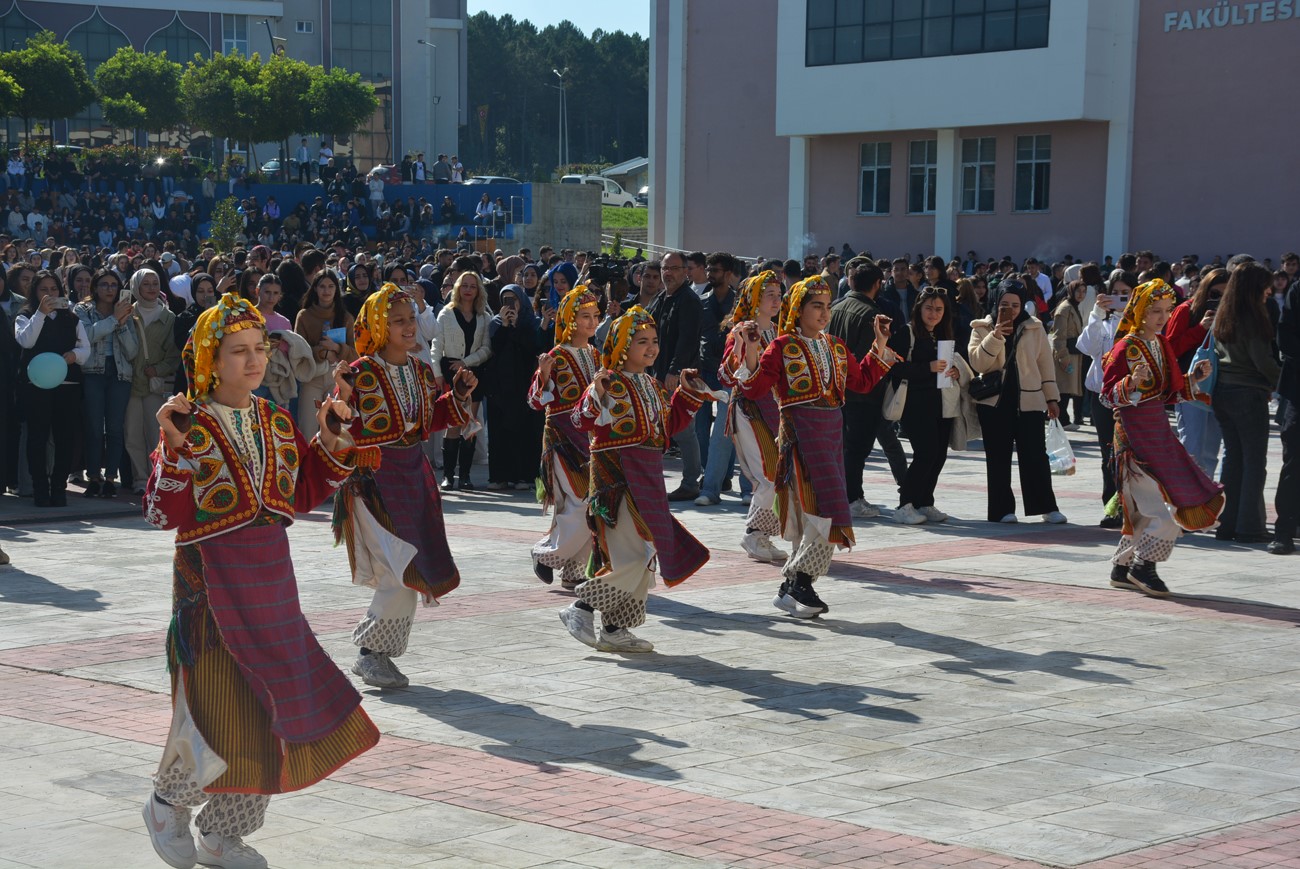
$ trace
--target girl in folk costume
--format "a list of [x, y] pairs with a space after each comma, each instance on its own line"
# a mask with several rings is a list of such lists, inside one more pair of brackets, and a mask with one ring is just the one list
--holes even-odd
[[563, 296], [556, 317], [556, 346], [541, 357], [527, 400], [533, 409], [547, 411], [542, 444], [541, 476], [543, 509], [555, 510], [549, 533], [531, 548], [535, 574], [547, 585], [553, 582], [555, 569], [560, 569], [562, 586], [571, 590], [584, 580], [591, 547], [591, 535], [586, 516], [586, 497], [589, 485], [590, 444], [588, 435], [575, 424], [572, 413], [600, 369], [600, 355], [589, 343], [596, 330], [599, 318], [598, 298], [582, 285]]
[[1139, 285], [1131, 295], [1119, 325], [1116, 343], [1105, 359], [1102, 400], [1115, 410], [1114, 460], [1116, 481], [1123, 509], [1123, 533], [1113, 561], [1110, 583], [1113, 587], [1135, 589], [1153, 597], [1168, 597], [1168, 589], [1157, 573], [1156, 564], [1168, 559], [1182, 528], [1193, 532], [1214, 526], [1224, 505], [1223, 487], [1211, 480], [1178, 441], [1163, 410], [1166, 404], [1199, 399], [1196, 386], [1210, 374], [1210, 361], [1204, 360], [1185, 378], [1167, 339], [1162, 332], [1178, 299], [1174, 288], [1158, 279]]
[[781, 534], [781, 524], [774, 511], [776, 488], [774, 483], [779, 457], [776, 438], [780, 416], [775, 394], [770, 390], [754, 397], [747, 396], [738, 388], [736, 373], [742, 361], [734, 351], [738, 344], [748, 341], [761, 353], [776, 338], [776, 321], [781, 312], [783, 284], [776, 272], [766, 271], [743, 282], [731, 315], [721, 325], [730, 331], [718, 375], [721, 385], [731, 391], [726, 430], [733, 441], [739, 466], [751, 483], [753, 490], [746, 521], [746, 532], [741, 542], [743, 550], [757, 561], [782, 564], [788, 556], [773, 544], [770, 536]]
[[336, 376], [339, 397], [356, 410], [348, 433], [360, 452], [358, 467], [335, 502], [335, 536], [346, 541], [354, 583], [376, 589], [367, 613], [353, 630], [353, 641], [361, 650], [352, 670], [368, 684], [380, 688], [403, 687], [410, 683], [391, 660], [405, 653], [419, 596], [427, 606], [459, 585], [460, 577], [449, 548], [436, 478], [420, 445], [435, 432], [472, 423], [469, 398], [478, 381], [467, 367], [455, 375], [452, 391], [441, 394], [433, 368], [415, 355], [418, 328], [415, 301], [395, 285], [387, 282], [364, 302], [355, 325], [357, 349], [362, 356]]
[[[261, 828], [270, 795], [307, 788], [377, 743], [379, 733], [360, 706], [360, 696], [319, 645], [301, 612], [285, 529], [295, 515], [320, 505], [351, 472], [355, 451], [326, 427], [308, 444], [285, 409], [254, 395], [267, 366], [267, 336], [262, 316], [250, 302], [229, 293], [200, 316], [183, 352], [191, 392], [169, 398], [157, 413], [161, 436], [146, 489], [145, 518], [160, 528], [177, 529], [173, 616], [166, 643], [172, 682], [173, 720], [163, 757], [143, 814], [156, 853], [172, 866], [266, 867], [266, 861], [240, 838]], [[317, 418], [351, 416], [345, 404], [327, 400]], [[190, 808], [200, 806], [197, 847], [189, 826]]]
[[830, 318], [831, 288], [818, 276], [796, 283], [791, 289], [778, 336], [760, 353], [760, 343], [741, 331], [732, 351], [738, 365], [735, 378], [743, 395], [757, 400], [774, 389], [780, 409], [778, 444], [780, 453], [775, 476], [775, 511], [781, 523], [783, 537], [795, 546], [783, 569], [784, 579], [772, 604], [798, 618], [812, 618], [829, 609], [812, 588], [816, 577], [827, 573], [835, 546], [848, 549], [854, 541], [844, 476], [841, 407], [847, 390], [868, 393], [888, 372], [896, 355], [886, 345], [890, 320], [882, 314], [875, 319], [875, 342], [866, 359], [857, 361], [839, 339], [824, 332]]
[[[578, 600], [559, 615], [573, 637], [602, 651], [649, 652], [654, 645], [627, 630], [645, 623], [647, 593], [654, 580], [656, 560], [665, 584], [672, 588], [694, 574], [708, 559], [708, 550], [671, 515], [664, 483], [662, 457], [671, 438], [688, 427], [702, 403], [712, 397], [693, 370], [682, 370], [681, 384], [670, 396], [650, 372], [659, 350], [655, 321], [642, 307], [635, 306], [613, 324], [604, 346], [603, 368], [583, 394], [572, 415], [575, 427], [590, 433], [591, 462], [588, 515], [594, 534], [594, 551], [588, 580], [577, 587]], [[601, 611], [602, 629], [596, 637], [593, 610]]]

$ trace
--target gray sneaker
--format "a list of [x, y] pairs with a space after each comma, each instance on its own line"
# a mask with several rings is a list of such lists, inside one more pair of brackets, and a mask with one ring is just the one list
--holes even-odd
[[378, 654], [384, 664], [397, 683], [396, 687], [407, 687], [409, 684], [409, 678], [404, 675], [398, 668], [390, 656], [386, 654]]
[[625, 628], [619, 628], [612, 631], [602, 628], [600, 641], [597, 648], [602, 651], [612, 652], [641, 653], [653, 651], [654, 647], [651, 642], [637, 637]]
[[151, 791], [143, 810], [143, 818], [154, 849], [162, 860], [176, 869], [191, 869], [196, 863], [195, 842], [190, 830], [190, 810], [184, 807], [163, 805], [157, 801]]
[[373, 653], [368, 655], [358, 655], [351, 672], [361, 677], [367, 685], [380, 688], [398, 688], [404, 685], [404, 678], [389, 668], [382, 655]]
[[572, 636], [580, 642], [592, 648], [599, 648], [594, 628], [594, 614], [571, 605], [559, 611], [559, 618]]

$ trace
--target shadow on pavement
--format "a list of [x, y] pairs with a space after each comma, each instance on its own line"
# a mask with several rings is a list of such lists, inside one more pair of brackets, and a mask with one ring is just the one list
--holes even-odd
[[867, 701], [872, 695], [891, 700], [909, 701], [921, 699], [921, 695], [863, 686], [831, 682], [806, 682], [780, 677], [775, 671], [739, 666], [730, 666], [696, 655], [671, 655], [654, 654], [623, 658], [602, 657], [596, 660], [639, 671], [666, 673], [694, 685], [720, 688], [749, 696], [748, 702], [758, 708], [786, 712], [811, 720], [826, 720], [829, 713], [847, 713], [899, 723], [919, 723], [921, 719], [916, 715], [897, 706], [872, 705]]
[[0, 602], [51, 606], [56, 608], [82, 612], [97, 612], [107, 609], [107, 603], [103, 601], [101, 592], [94, 589], [69, 589], [40, 576], [28, 573], [18, 568], [0, 568]]
[[1039, 654], [1023, 653], [950, 636], [921, 631], [900, 623], [890, 622], [861, 624], [818, 620], [809, 623], [821, 623], [823, 629], [832, 632], [877, 639], [902, 647], [917, 649], [949, 656], [953, 659], [930, 662], [930, 666], [948, 673], [971, 675], [996, 684], [1016, 684], [1009, 674], [1029, 672], [1040, 672], [1098, 684], [1131, 684], [1131, 680], [1121, 675], [1083, 668], [1089, 662], [1102, 662], [1118, 664], [1141, 670], [1164, 670], [1162, 666], [1146, 664], [1134, 659], [1065, 650], [1051, 651]]
[[1015, 601], [1014, 597], [980, 590], [984, 588], [997, 588], [994, 584], [974, 580], [943, 578], [921, 580], [902, 574], [875, 569], [840, 561], [833, 561], [827, 577], [835, 579], [858, 582], [872, 589], [906, 597], [928, 598], [933, 597], [956, 596], [972, 600], [997, 601]]
[[653, 743], [684, 749], [689, 747], [686, 743], [662, 737], [649, 731], [604, 725], [577, 725], [543, 714], [524, 704], [498, 701], [490, 697], [456, 689], [440, 690], [414, 684], [405, 689], [366, 695], [380, 702], [409, 707], [459, 730], [480, 735], [505, 745], [489, 744], [480, 746], [481, 751], [507, 759], [534, 762], [540, 752], [557, 759], [572, 758], [630, 776], [666, 781], [680, 779], [680, 772], [661, 764], [635, 757], [642, 744]]
[[692, 605], [679, 598], [652, 594], [648, 600], [648, 609], [650, 613], [660, 618], [665, 626], [679, 630], [711, 636], [721, 636], [733, 631], [743, 631], [747, 634], [778, 640], [811, 641], [817, 638], [811, 634], [790, 629], [798, 627], [798, 623], [792, 620], [779, 620], [763, 614], [734, 611], [717, 611]]

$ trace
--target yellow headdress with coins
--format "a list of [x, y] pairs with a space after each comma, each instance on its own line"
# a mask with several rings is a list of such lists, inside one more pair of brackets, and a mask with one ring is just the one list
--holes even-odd
[[[1133, 290], [1122, 314], [1115, 336], [1116, 345], [1126, 335], [1140, 332], [1145, 317], [1150, 304], [1159, 300], [1170, 299], [1176, 301], [1177, 297], [1175, 289], [1165, 281], [1157, 278], [1140, 285]], [[1106, 354], [1105, 360], [1109, 361], [1113, 349]]]
[[780, 327], [780, 334], [791, 335], [797, 332], [802, 305], [812, 296], [824, 294], [831, 295], [832, 291], [828, 284], [819, 276], [814, 276], [793, 284], [790, 291], [785, 311], [782, 316]]
[[620, 370], [626, 361], [627, 352], [633, 337], [636, 333], [645, 329], [657, 327], [653, 318], [642, 306], [634, 306], [613, 322], [606, 337], [603, 350], [603, 367], [608, 370]]
[[588, 285], [584, 283], [571, 290], [561, 299], [556, 316], [556, 329], [555, 336], [557, 344], [567, 344], [571, 338], [578, 313], [582, 310], [587, 308], [598, 309], [598, 297], [591, 292]]
[[383, 349], [388, 340], [388, 316], [392, 305], [397, 302], [412, 301], [412, 297], [394, 283], [384, 283], [379, 290], [371, 294], [362, 305], [354, 324], [355, 347], [359, 355], [366, 356], [373, 355]]
[[774, 271], [768, 270], [745, 280], [741, 285], [736, 303], [731, 316], [731, 322], [738, 323], [753, 320], [758, 309], [766, 286], [770, 284], [781, 284], [780, 278]]
[[226, 293], [217, 303], [200, 314], [182, 352], [182, 360], [189, 385], [188, 396], [192, 401], [206, 396], [218, 382], [214, 367], [214, 360], [222, 338], [248, 328], [258, 327], [265, 332], [265, 320], [253, 303], [233, 293]]

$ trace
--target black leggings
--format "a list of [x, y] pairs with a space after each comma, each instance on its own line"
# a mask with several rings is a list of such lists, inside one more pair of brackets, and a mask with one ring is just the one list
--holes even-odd
[[978, 414], [983, 434], [987, 476], [989, 522], [998, 522], [1005, 516], [1016, 512], [1016, 499], [1011, 486], [1011, 463], [1013, 447], [1018, 463], [1025, 515], [1043, 515], [1057, 510], [1045, 440], [1046, 413], [1039, 411], [1021, 411], [1000, 409], [994, 406], [978, 405]]
[[[26, 455], [35, 493], [39, 495], [65, 490], [78, 434], [82, 425], [82, 394], [80, 384], [65, 384], [52, 389], [42, 389], [29, 384], [23, 385], [27, 430], [27, 442]], [[55, 445], [51, 471], [46, 473], [50, 463], [47, 453], [51, 436]]]

